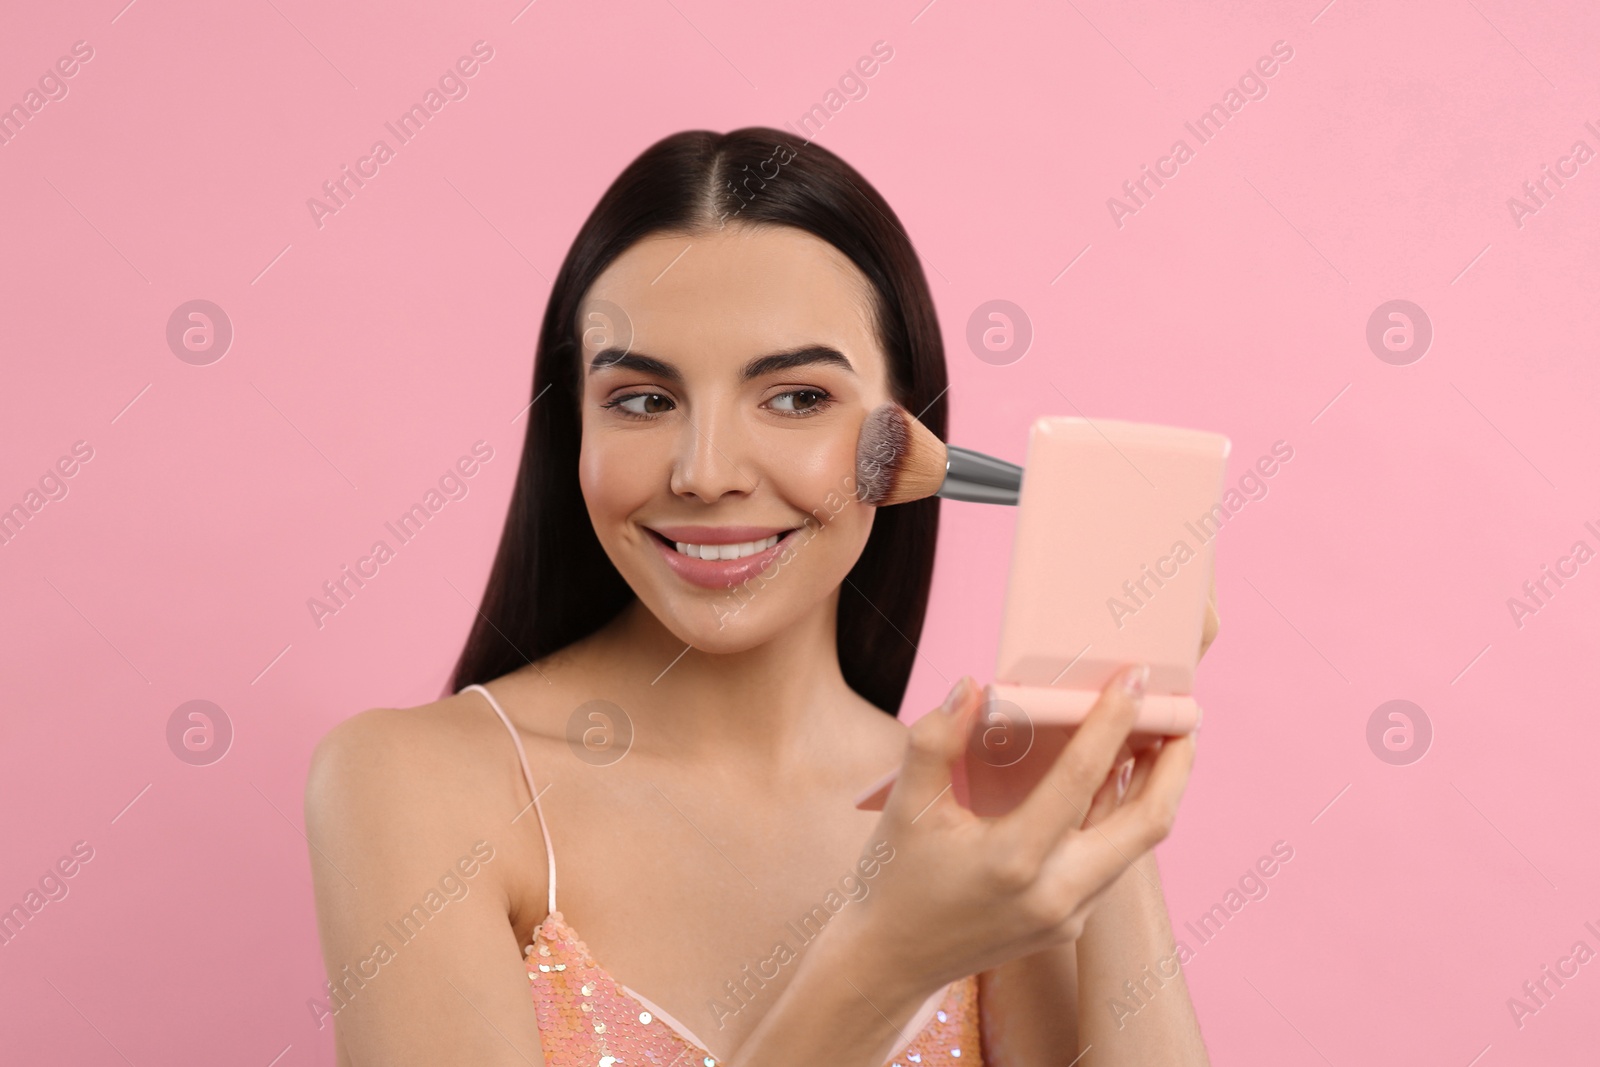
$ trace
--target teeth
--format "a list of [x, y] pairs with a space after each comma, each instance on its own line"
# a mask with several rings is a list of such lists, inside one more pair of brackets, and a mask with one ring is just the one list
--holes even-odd
[[780, 535], [773, 535], [759, 541], [718, 545], [699, 545], [680, 542], [675, 542], [676, 551], [689, 557], [711, 560], [732, 560], [750, 556], [774, 546], [780, 539]]

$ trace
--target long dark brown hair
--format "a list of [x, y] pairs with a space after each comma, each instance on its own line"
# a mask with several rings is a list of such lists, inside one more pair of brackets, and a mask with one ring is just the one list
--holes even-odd
[[[851, 166], [826, 149], [764, 126], [721, 133], [694, 129], [666, 137], [645, 150], [613, 182], [578, 232], [554, 282], [538, 340], [527, 434], [506, 522], [479, 612], [454, 671], [451, 691], [491, 680], [589, 635], [611, 620], [635, 595], [605, 554], [588, 517], [579, 482], [581, 371], [578, 314], [584, 294], [610, 263], [641, 238], [665, 232], [693, 235], [731, 224], [791, 226], [808, 232], [838, 248], [871, 281], [878, 339], [888, 359], [891, 393], [943, 440], [947, 432], [946, 373], [941, 335], [919, 257], [885, 199]], [[880, 509], [864, 549], [841, 589], [837, 619], [838, 654], [844, 679], [856, 692], [892, 716], [899, 713], [926, 613], [937, 539], [939, 500], [931, 498]]]

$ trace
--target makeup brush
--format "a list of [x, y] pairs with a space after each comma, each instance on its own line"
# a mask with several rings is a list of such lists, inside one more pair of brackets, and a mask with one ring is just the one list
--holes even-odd
[[879, 507], [904, 503], [932, 496], [973, 502], [1017, 505], [1023, 470], [1020, 466], [974, 451], [947, 445], [901, 406], [890, 401], [874, 410], [863, 424], [859, 435], [856, 464], [857, 496], [864, 503]]

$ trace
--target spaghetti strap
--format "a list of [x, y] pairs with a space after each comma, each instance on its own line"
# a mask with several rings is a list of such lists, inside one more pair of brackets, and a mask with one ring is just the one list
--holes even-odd
[[460, 691], [476, 690], [486, 698], [494, 711], [510, 733], [538, 820], [547, 856], [548, 870], [548, 912], [556, 913], [556, 867], [551, 840], [539, 801], [539, 792], [533, 779], [519, 733], [493, 695], [482, 684], [470, 684]]

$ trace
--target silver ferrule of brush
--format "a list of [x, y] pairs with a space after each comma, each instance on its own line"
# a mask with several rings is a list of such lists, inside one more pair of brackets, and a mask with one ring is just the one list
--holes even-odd
[[1015, 506], [1018, 502], [1023, 471], [1022, 467], [975, 451], [947, 445], [946, 476], [936, 496], [948, 499]]

